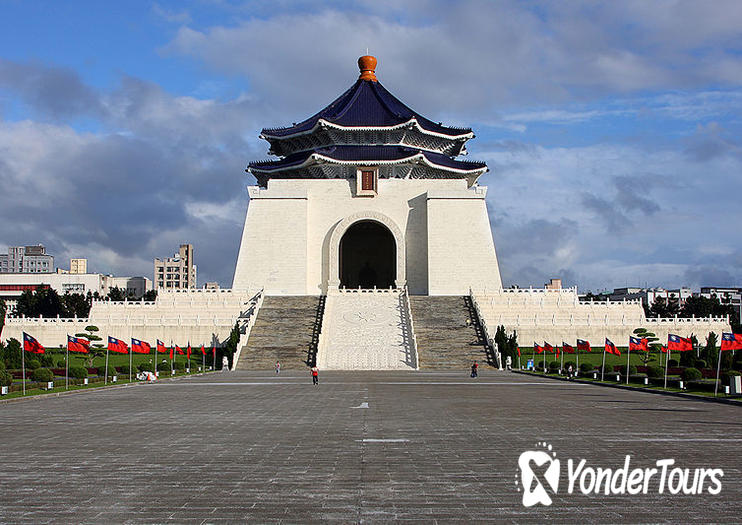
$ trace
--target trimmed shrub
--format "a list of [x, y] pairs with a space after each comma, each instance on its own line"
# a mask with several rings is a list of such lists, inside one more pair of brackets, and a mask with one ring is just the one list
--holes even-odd
[[48, 382], [53, 380], [54, 374], [49, 369], [45, 368], [38, 368], [33, 371], [32, 376], [32, 380], [39, 382]]
[[722, 372], [720, 375], [721, 384], [724, 385], [729, 385], [729, 382], [732, 377], [738, 376], [742, 375], [739, 371], [733, 370], [729, 370]]
[[695, 381], [701, 379], [702, 375], [700, 371], [696, 368], [692, 367], [688, 367], [682, 371], [681, 376], [684, 381]]
[[153, 369], [152, 364], [148, 362], [144, 362], [139, 364], [135, 367], [141, 372], [147, 371], [152, 373]]
[[12, 376], [7, 370], [3, 369], [1, 370], [0, 371], [0, 386], [9, 386], [11, 385], [13, 380]]
[[[638, 374], [637, 373], [637, 367], [634, 365], [630, 365], [629, 368], [628, 372], [629, 376]], [[626, 376], [626, 367], [625, 365], [621, 367], [621, 371], [622, 375]]]
[[31, 370], [32, 371], [37, 369], [41, 367], [41, 364], [39, 360], [35, 359], [31, 359], [31, 360], [26, 361], [25, 366], [27, 370]]
[[170, 362], [161, 362], [157, 364], [157, 370], [160, 371], [169, 371], [171, 370], [171, 366]]
[[39, 363], [40, 361], [41, 366], [46, 367], [53, 367], [54, 365], [53, 355], [43, 354], [38, 357]]
[[186, 367], [184, 362], [177, 361], [175, 362], [174, 363], [174, 369], [177, 370], [185, 370]]
[[651, 378], [659, 378], [664, 377], [664, 368], [659, 366], [648, 366], [647, 369], [647, 376]]
[[64, 368], [66, 367], [66, 363], [65, 360], [58, 360], [56, 363], [57, 368]]
[[703, 369], [707, 368], [707, 363], [706, 361], [702, 359], [698, 359], [695, 363], [695, 367], [699, 369]]
[[679, 364], [677, 360], [675, 359], [670, 359], [668, 363], [669, 368], [674, 368], [678, 367]]
[[129, 375], [131, 369], [130, 369], [129, 365], [123, 365], [119, 367], [121, 376], [122, 375]]
[[542, 369], [543, 370], [545, 365], [545, 361], [543, 360], [539, 361], [536, 365], [538, 369]]
[[88, 372], [86, 368], [81, 366], [73, 366], [69, 368], [69, 376], [78, 379], [83, 379], [88, 377]]
[[580, 366], [580, 371], [584, 373], [589, 373], [593, 372], [594, 368], [594, 365], [587, 363], [582, 363]]
[[549, 363], [549, 371], [550, 373], [554, 373], [560, 368], [559, 363], [560, 362], [554, 361], [553, 361]]
[[[107, 369], [107, 374], [109, 378], [115, 375], [119, 375], [118, 374], [115, 368], [115, 367], [109, 365]], [[106, 372], [106, 368], [104, 367], [99, 367], [98, 372], [99, 375], [103, 376]]]
[[5, 370], [6, 368], [5, 362], [1, 359], [0, 360], [0, 370]]
[[610, 363], [606, 363], [603, 365], [604, 373], [610, 373], [614, 371], [614, 365], [608, 364]]

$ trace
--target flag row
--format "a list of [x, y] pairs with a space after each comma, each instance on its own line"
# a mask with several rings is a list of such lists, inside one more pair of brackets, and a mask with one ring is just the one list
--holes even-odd
[[[668, 351], [693, 351], [693, 346], [691, 338], [685, 338], [669, 333], [667, 345], [661, 345], [661, 351], [666, 354]], [[553, 346], [545, 341], [543, 345], [534, 342], [533, 349], [535, 354], [540, 354], [546, 352], [550, 352], [559, 356], [560, 352], [571, 354], [575, 354], [575, 347], [562, 341], [561, 349], [559, 345]], [[721, 346], [721, 351], [742, 350], [742, 334], [726, 333], [722, 333]], [[639, 338], [630, 336], [628, 348], [629, 352], [634, 351], [649, 351], [649, 342], [647, 338]], [[621, 352], [615, 344], [606, 337], [603, 350], [607, 353], [620, 356]], [[591, 344], [585, 340], [577, 339], [576, 351], [581, 351], [592, 352]], [[518, 355], [521, 356], [521, 349], [518, 347]]]
[[[149, 354], [153, 349], [149, 342], [133, 338], [131, 340], [131, 346], [127, 345], [125, 341], [109, 336], [107, 349], [111, 352], [128, 354], [130, 352], [144, 354]], [[162, 341], [157, 340], [155, 349], [156, 353], [169, 354], [171, 360], [176, 352], [179, 355], [186, 355], [189, 360], [193, 349], [189, 343], [185, 351], [177, 345], [166, 347]], [[80, 337], [75, 337], [67, 335], [67, 348], [69, 352], [85, 353], [89, 353], [91, 342], [87, 339]], [[28, 352], [37, 354], [41, 354], [45, 353], [45, 348], [32, 336], [24, 332], [23, 335], [23, 349]], [[203, 344], [200, 347], [201, 354], [205, 356], [208, 352]], [[211, 354], [216, 355], [216, 347], [212, 345]]]

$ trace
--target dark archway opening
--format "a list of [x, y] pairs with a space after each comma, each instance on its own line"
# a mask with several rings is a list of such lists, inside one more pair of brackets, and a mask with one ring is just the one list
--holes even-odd
[[370, 289], [374, 287], [381, 288], [393, 287], [396, 277], [396, 244], [392, 233], [383, 225], [374, 221], [359, 221], [348, 228], [341, 239], [339, 249], [339, 274], [341, 287]]

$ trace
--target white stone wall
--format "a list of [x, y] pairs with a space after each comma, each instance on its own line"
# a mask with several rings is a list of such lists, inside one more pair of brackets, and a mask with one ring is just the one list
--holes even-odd
[[257, 296], [249, 291], [235, 292], [228, 290], [181, 290], [168, 292], [160, 291], [155, 302], [132, 301], [120, 302], [95, 301], [88, 318], [56, 319], [22, 318], [6, 318], [5, 326], [0, 336], [4, 341], [12, 337], [21, 340], [24, 331], [33, 336], [44, 346], [55, 347], [66, 344], [67, 336], [82, 332], [87, 325], [95, 325], [101, 330], [97, 333], [103, 338], [102, 344], [106, 344], [108, 335], [129, 342], [132, 337], [149, 342], [153, 347], [158, 339], [169, 345], [170, 341], [183, 347], [190, 342], [192, 346], [219, 345], [227, 339], [232, 328], [238, 319], [248, 320], [244, 316], [254, 311], [250, 308]]
[[270, 180], [267, 189], [249, 188], [250, 199], [233, 285], [234, 289], [265, 287], [266, 295], [315, 295], [326, 292], [332, 279], [330, 255], [332, 234], [347, 217], [381, 214], [398, 228], [404, 243], [406, 279], [411, 294], [467, 294], [470, 287], [485, 284], [500, 288], [501, 282], [484, 198], [486, 191], [481, 187], [468, 188], [465, 180], [397, 179], [379, 179], [378, 195], [371, 197], [356, 197], [355, 181], [343, 179], [301, 180]]
[[532, 346], [534, 342], [541, 344], [547, 342], [553, 345], [560, 345], [563, 341], [575, 345], [577, 338], [589, 341], [592, 346], [602, 348], [606, 337], [618, 346], [628, 346], [628, 338], [636, 328], [645, 328], [654, 333], [660, 341], [666, 343], [668, 334], [672, 333], [684, 337], [695, 335], [702, 344], [710, 332], [715, 332], [720, 337], [722, 331], [730, 332], [731, 328], [727, 318], [684, 318], [649, 319], [645, 317], [640, 301], [602, 302], [580, 302], [575, 288], [558, 290], [530, 289], [477, 292], [473, 294], [481, 319], [489, 336], [493, 337], [498, 325], [505, 326], [508, 332], [516, 331], [520, 346]]

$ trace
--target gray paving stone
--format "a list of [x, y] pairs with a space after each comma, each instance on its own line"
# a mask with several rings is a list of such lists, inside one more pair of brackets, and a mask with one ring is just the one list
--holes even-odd
[[[478, 521], [541, 523], [545, 521], [635, 523], [738, 522], [742, 488], [742, 424], [739, 407], [530, 378], [487, 370], [475, 381], [460, 373], [322, 373], [320, 387], [311, 387], [309, 375], [240, 372], [177, 380], [116, 390], [94, 391], [79, 395], [0, 405], [0, 423], [4, 429], [0, 470], [0, 523], [231, 523], [249, 521], [264, 523], [361, 522], [365, 523]], [[618, 468], [629, 453], [635, 466], [651, 466], [655, 460], [672, 456], [682, 467], [724, 468], [723, 489], [719, 496], [646, 495], [632, 496], [587, 496], [558, 492], [551, 507], [523, 508], [515, 482], [518, 455], [542, 440], [551, 443], [561, 460], [585, 458], [593, 465]], [[401, 442], [367, 442], [362, 440], [405, 439]], [[564, 465], [560, 489], [567, 482]], [[354, 409], [365, 401], [369, 409]]]

